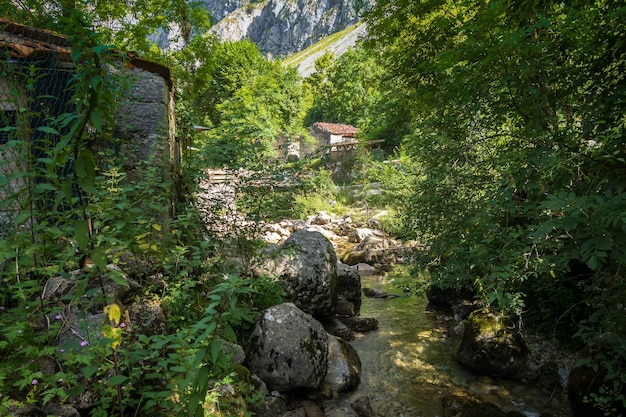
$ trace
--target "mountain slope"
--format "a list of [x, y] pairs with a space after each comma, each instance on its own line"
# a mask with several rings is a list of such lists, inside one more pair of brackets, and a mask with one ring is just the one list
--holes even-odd
[[366, 34], [366, 25], [359, 23], [339, 32], [332, 34], [313, 45], [287, 58], [283, 61], [284, 65], [296, 67], [299, 74], [303, 77], [307, 77], [315, 72], [315, 61], [327, 52], [330, 52], [337, 56], [341, 55], [356, 43], [360, 38]]
[[[218, 0], [205, 0], [204, 4], [217, 22], [211, 30], [222, 39], [234, 40], [249, 39], [257, 44], [259, 48], [266, 56], [275, 57], [287, 56], [303, 50], [330, 35], [350, 27], [359, 22], [359, 12], [355, 6], [355, 0], [269, 0], [254, 2], [239, 0], [222, 1]], [[363, 5], [369, 6], [370, 2], [366, 0]]]

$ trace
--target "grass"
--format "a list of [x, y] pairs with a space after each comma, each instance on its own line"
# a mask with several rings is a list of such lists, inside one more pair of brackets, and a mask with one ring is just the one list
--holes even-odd
[[318, 42], [299, 52], [284, 59], [283, 64], [287, 66], [292, 66], [296, 67], [306, 59], [311, 56], [317, 53], [322, 52], [330, 48], [329, 47], [358, 28], [359, 24], [355, 24], [339, 32], [334, 33], [326, 37]]

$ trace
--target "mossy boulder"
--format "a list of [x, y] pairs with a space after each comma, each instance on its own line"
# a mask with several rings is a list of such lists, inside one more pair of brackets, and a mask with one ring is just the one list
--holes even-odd
[[337, 259], [332, 243], [323, 235], [317, 231], [300, 230], [292, 234], [282, 245], [257, 253], [258, 258], [253, 268], [254, 276], [260, 276], [273, 277], [284, 284], [288, 300], [296, 305], [305, 312], [317, 318], [333, 317], [333, 306], [337, 293]]
[[468, 317], [462, 340], [457, 352], [457, 359], [464, 366], [478, 373], [498, 377], [515, 377], [521, 375], [527, 366], [528, 349], [516, 326], [508, 319], [486, 309], [482, 309], [474, 312]]
[[327, 371], [328, 343], [329, 336], [321, 324], [310, 315], [302, 311], [294, 303], [284, 303], [265, 310], [255, 325], [249, 339], [248, 348], [246, 357], [249, 370], [263, 380], [271, 390], [285, 392], [300, 388], [318, 389]]

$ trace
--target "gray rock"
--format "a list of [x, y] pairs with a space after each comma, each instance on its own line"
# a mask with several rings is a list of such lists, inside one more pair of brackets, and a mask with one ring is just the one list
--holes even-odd
[[339, 320], [334, 318], [333, 319], [325, 320], [323, 323], [324, 327], [328, 333], [343, 339], [349, 341], [354, 339], [354, 332], [350, 329], [343, 323]]
[[308, 224], [303, 227], [303, 230], [306, 230], [312, 232], [318, 232], [331, 241], [339, 240], [339, 236], [333, 231], [320, 225]]
[[327, 371], [322, 384], [322, 391], [327, 392], [332, 392], [334, 397], [336, 393], [348, 390], [357, 386], [360, 382], [361, 366], [361, 362], [357, 352], [348, 342], [330, 335], [328, 346], [328, 360]]
[[296, 232], [282, 244], [270, 252], [260, 253], [261, 259], [253, 268], [253, 273], [257, 276], [265, 276], [274, 277], [283, 282], [289, 300], [296, 304], [301, 310], [318, 317], [327, 317], [332, 315], [337, 283], [337, 259], [332, 244], [320, 233], [301, 230]]
[[243, 347], [235, 343], [223, 339], [219, 341], [222, 345], [222, 352], [226, 354], [231, 356], [234, 362], [238, 364], [242, 364], [245, 360], [245, 353]]
[[368, 238], [360, 244], [350, 251], [347, 251], [342, 258], [342, 262], [349, 265], [366, 264], [373, 265], [380, 269], [387, 269], [391, 266], [396, 264], [395, 250], [385, 249], [372, 247], [359, 248], [362, 244], [368, 241]]
[[475, 300], [463, 300], [458, 304], [452, 305], [452, 310], [454, 317], [455, 321], [459, 322], [466, 319], [472, 312], [477, 310], [481, 308], [479, 303]]
[[337, 317], [351, 317], [356, 315], [355, 310], [354, 304], [349, 301], [342, 295], [337, 295], [334, 305], [334, 312]]
[[86, 314], [77, 307], [71, 307], [69, 313], [63, 314], [63, 321], [62, 326], [57, 336], [56, 340], [61, 349], [79, 350], [98, 339], [103, 337], [102, 328], [108, 321], [106, 313]]
[[75, 408], [70, 405], [64, 404], [55, 404], [49, 403], [40, 408], [31, 404], [24, 405], [20, 407], [13, 407], [9, 409], [9, 417], [80, 417], [80, 413]]
[[69, 405], [63, 404], [57, 404], [49, 403], [44, 405], [42, 409], [45, 412], [46, 416], [65, 417], [80, 417], [79, 412], [73, 407]]
[[284, 303], [265, 310], [253, 330], [249, 340], [247, 358], [248, 367], [252, 373], [256, 374], [267, 384], [270, 389], [282, 392], [300, 388], [308, 388], [317, 389], [323, 381], [327, 369], [328, 349], [328, 342], [329, 336], [320, 323], [310, 315], [302, 311], [294, 303]]
[[480, 401], [474, 394], [466, 390], [460, 389], [446, 395], [442, 398], [443, 412], [443, 417], [506, 417], [506, 413], [494, 404]]
[[[69, 278], [59, 277], [50, 278], [46, 283], [42, 292], [42, 299], [51, 302], [57, 302], [58, 310], [48, 319], [60, 321], [61, 325], [55, 341], [64, 349], [71, 349], [78, 350], [92, 342], [103, 337], [102, 329], [104, 325], [109, 324], [107, 316], [103, 311], [106, 305], [114, 302], [118, 303], [130, 295], [131, 291], [139, 289], [139, 284], [128, 278], [114, 265], [107, 265], [107, 272], [98, 277], [93, 275], [91, 270], [79, 270], [71, 272]], [[79, 294], [79, 299], [72, 299], [70, 304], [66, 305], [75, 294]], [[82, 287], [79, 293], [77, 288]]]
[[144, 300], [132, 304], [128, 309], [131, 322], [130, 324], [133, 331], [149, 336], [166, 333], [166, 318], [161, 308], [161, 305], [151, 300]]
[[558, 364], [554, 362], [547, 362], [539, 367], [538, 372], [538, 378], [537, 382], [540, 387], [550, 392], [560, 391], [562, 390], [561, 377], [559, 370]]
[[356, 269], [356, 268], [350, 266], [342, 263], [337, 263], [337, 288], [336, 292], [338, 297], [342, 296], [353, 305], [354, 311], [354, 315], [359, 316], [362, 299], [361, 294], [361, 281], [360, 276]]
[[366, 263], [358, 263], [354, 265], [353, 265], [357, 272], [360, 277], [376, 275], [380, 273], [379, 272], [378, 270], [372, 266]]
[[247, 409], [255, 414], [252, 414], [256, 417], [268, 417], [285, 416], [287, 408], [285, 400], [283, 398], [274, 396], [267, 396], [261, 401], [255, 402], [249, 405]]
[[[212, 32], [216, 33], [222, 39], [238, 40], [247, 38], [256, 43], [264, 54], [274, 56], [283, 56], [302, 50], [332, 33], [338, 32], [358, 22], [359, 18], [354, 2], [343, 0], [338, 1], [334, 0], [309, 1], [303, 0], [270, 0], [266, 2], [261, 2], [237, 9], [225, 17], [212, 28]], [[366, 0], [362, 4], [366, 6], [370, 3]]]
[[331, 404], [324, 409], [325, 417], [361, 417], [348, 403], [342, 401], [340, 402], [335, 402]]
[[327, 417], [324, 412], [318, 404], [313, 401], [309, 400], [302, 400], [301, 405], [304, 410], [306, 414], [306, 417]]
[[381, 299], [393, 297], [397, 297], [397, 295], [388, 294], [387, 292], [381, 289], [375, 288], [364, 287], [363, 289], [363, 293], [366, 297], [371, 298], [376, 298]]
[[355, 247], [355, 250], [374, 250], [385, 249], [389, 248], [389, 241], [382, 237], [375, 234], [370, 234], [365, 236], [363, 240]]
[[316, 225], [327, 225], [331, 223], [332, 222], [332, 218], [328, 213], [324, 211], [319, 211], [316, 215], [311, 217], [310, 222], [311, 224]]
[[242, 7], [250, 2], [249, 0], [202, 0], [202, 3], [206, 9], [210, 12], [212, 19], [216, 22], [218, 22], [224, 18], [229, 14], [233, 12]]
[[[366, 250], [359, 250], [353, 249], [346, 252], [341, 260], [344, 263], [348, 265], [353, 266], [360, 264], [366, 264], [367, 256], [368, 255]], [[367, 274], [362, 275], [367, 277]]]
[[360, 417], [377, 417], [371, 405], [369, 397], [365, 396], [364, 397], [360, 397], [351, 403], [351, 407], [355, 410]]
[[481, 374], [502, 377], [514, 377], [520, 374], [527, 366], [528, 349], [516, 328], [505, 318], [485, 310], [477, 310], [471, 314], [467, 320], [462, 341], [457, 352], [457, 360], [466, 367]]
[[281, 417], [308, 417], [304, 408], [297, 408], [299, 409], [291, 410], [282, 414]]
[[352, 232], [349, 238], [349, 242], [356, 243], [360, 243], [364, 240], [369, 236], [374, 234], [375, 232], [374, 230], [367, 228], [357, 228], [352, 231]]
[[350, 329], [357, 332], [366, 332], [378, 329], [379, 323], [377, 319], [373, 318], [350, 317], [348, 318], [342, 318], [340, 321]]

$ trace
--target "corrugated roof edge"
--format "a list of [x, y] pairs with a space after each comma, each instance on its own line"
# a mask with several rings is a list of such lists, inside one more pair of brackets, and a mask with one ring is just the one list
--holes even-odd
[[[24, 37], [34, 41], [43, 42], [65, 48], [71, 48], [71, 40], [68, 36], [59, 34], [50, 30], [32, 27], [0, 18], [0, 30]], [[131, 65], [159, 75], [167, 81], [170, 86], [172, 85], [171, 72], [168, 67], [157, 62], [138, 57], [136, 53], [132, 52], [123, 52], [115, 49], [114, 52], [126, 57]], [[59, 58], [67, 61], [68, 57], [60, 51], [53, 51], [59, 54]]]

